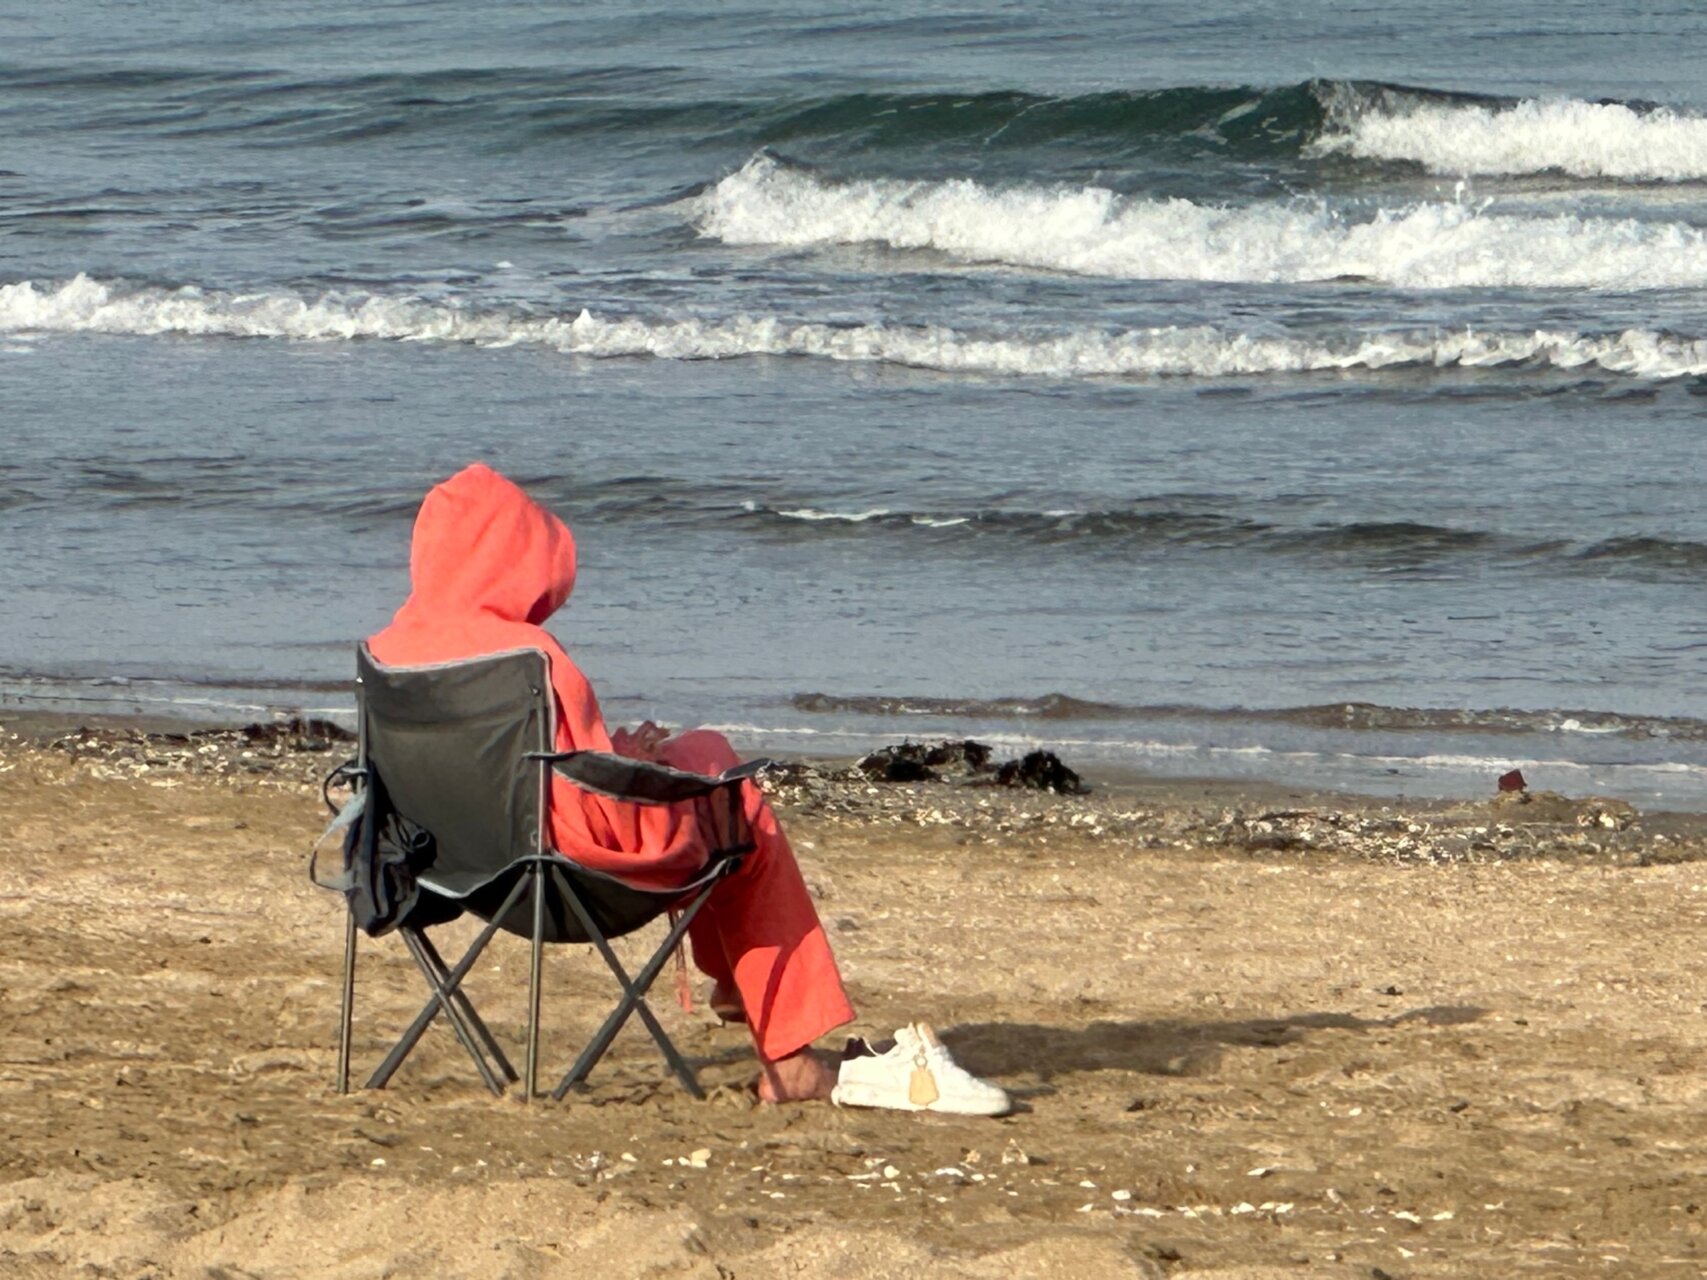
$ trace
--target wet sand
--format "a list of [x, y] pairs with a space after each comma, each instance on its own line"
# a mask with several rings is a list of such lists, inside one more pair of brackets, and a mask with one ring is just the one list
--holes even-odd
[[[313, 735], [139, 738], [123, 727], [67, 736], [65, 725], [11, 718], [0, 761], [0, 1273], [8, 1276], [313, 1277], [788, 1276], [1697, 1276], [1707, 1264], [1707, 956], [1707, 821], [1558, 797], [1407, 804], [1174, 780], [1102, 779], [1091, 797], [858, 782], [832, 771], [796, 772], [772, 783], [869, 1034], [928, 1019], [966, 1065], [1013, 1090], [1022, 1110], [997, 1120], [757, 1104], [745, 1035], [676, 1005], [666, 977], [653, 1003], [712, 1091], [696, 1103], [669, 1081], [642, 1031], [626, 1030], [587, 1093], [561, 1104], [490, 1098], [448, 1032], [436, 1027], [386, 1092], [332, 1092], [341, 904], [305, 879], [305, 853], [324, 822], [315, 780], [345, 749]], [[553, 1080], [608, 1004], [607, 978], [582, 948], [548, 956], [544, 1069]], [[374, 1063], [425, 993], [394, 939], [362, 950], [357, 1065]], [[501, 1037], [520, 1044], [526, 944], [506, 937], [469, 984]]]

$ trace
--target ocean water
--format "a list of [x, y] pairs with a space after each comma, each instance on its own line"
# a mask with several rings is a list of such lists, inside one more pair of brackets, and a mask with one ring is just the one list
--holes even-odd
[[405, 592], [409, 518], [428, 485], [476, 457], [512, 473], [569, 520], [581, 543], [581, 583], [553, 627], [596, 683], [612, 719], [716, 724], [753, 750], [829, 752], [936, 734], [1056, 748], [1070, 763], [1276, 779], [1418, 795], [1479, 795], [1514, 764], [1535, 784], [1674, 807], [1707, 806], [1707, 90], [1699, 67], [1707, 10], [1614, 3], [979, 5], [301, 3], [271, 6], [164, 1], [0, 8], [0, 706], [249, 719], [290, 711], [347, 714], [353, 640], [381, 626]]

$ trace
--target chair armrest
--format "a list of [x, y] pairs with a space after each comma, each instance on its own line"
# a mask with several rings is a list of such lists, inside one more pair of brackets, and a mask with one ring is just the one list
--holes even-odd
[[773, 763], [767, 759], [750, 760], [712, 777], [679, 770], [668, 766], [603, 752], [574, 751], [554, 753], [528, 753], [530, 758], [549, 763], [553, 770], [581, 789], [618, 800], [650, 804], [666, 804], [703, 797], [751, 778]]

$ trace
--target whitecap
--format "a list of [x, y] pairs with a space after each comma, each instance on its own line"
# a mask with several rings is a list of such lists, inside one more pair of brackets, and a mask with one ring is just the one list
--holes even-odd
[[685, 360], [780, 356], [888, 364], [956, 373], [1065, 379], [1242, 376], [1417, 367], [1489, 367], [1527, 365], [1566, 370], [1591, 369], [1653, 380], [1707, 374], [1707, 339], [1641, 329], [1592, 334], [1563, 329], [1516, 331], [1413, 329], [1314, 336], [1279, 332], [1250, 333], [1207, 325], [1122, 329], [1083, 327], [1051, 332], [970, 333], [938, 325], [834, 325], [775, 316], [655, 319], [636, 316], [598, 316], [584, 310], [569, 320], [371, 295], [305, 297], [286, 292], [238, 294], [188, 287], [172, 290], [78, 277], [60, 285], [18, 282], [0, 287], [0, 334], [90, 333], [299, 340], [380, 340], [537, 347], [586, 358], [648, 357]]
[[1575, 100], [1526, 100], [1511, 106], [1430, 103], [1399, 111], [1355, 109], [1341, 113], [1311, 148], [1317, 154], [1342, 153], [1362, 159], [1414, 162], [1437, 174], [1519, 175], [1558, 172], [1577, 177], [1657, 181], [1707, 180], [1707, 119], [1663, 109], [1642, 112], [1620, 103], [1593, 103]]
[[1221, 207], [1186, 200], [1127, 197], [1099, 187], [990, 187], [970, 180], [916, 181], [885, 179], [832, 182], [761, 155], [691, 202], [699, 233], [729, 244], [788, 248], [864, 244], [939, 253], [964, 262], [1101, 277], [1255, 283], [1317, 282], [1351, 278], [1410, 289], [1518, 287], [1644, 290], [1707, 287], [1707, 231], [1684, 223], [1558, 214], [1507, 213], [1458, 201], [1422, 202], [1352, 216], [1322, 201]]
[[888, 509], [872, 509], [861, 512], [846, 512], [824, 511], [813, 508], [800, 508], [791, 510], [779, 510], [774, 513], [785, 518], [809, 521], [836, 521], [852, 523], [862, 523], [892, 514]]

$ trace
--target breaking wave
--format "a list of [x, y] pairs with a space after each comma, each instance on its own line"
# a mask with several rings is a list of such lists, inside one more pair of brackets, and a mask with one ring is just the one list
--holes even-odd
[[1515, 287], [1646, 290], [1707, 286], [1707, 230], [1681, 223], [1568, 215], [1520, 216], [1450, 201], [1379, 210], [1368, 220], [1354, 220], [1322, 203], [1227, 206], [1127, 197], [1101, 187], [992, 187], [971, 180], [919, 181], [880, 179], [835, 182], [762, 154], [693, 200], [700, 234], [731, 244], [788, 248], [866, 244], [942, 254], [961, 262], [1124, 279], [1167, 279], [1270, 284], [1354, 280], [1412, 289]]
[[1413, 162], [1435, 173], [1450, 175], [1521, 175], [1557, 173], [1573, 177], [1649, 181], [1690, 181], [1707, 179], [1707, 118], [1662, 107], [1644, 108], [1617, 102], [1590, 102], [1577, 100], [1445, 101], [1397, 90], [1377, 94], [1342, 85], [1330, 94], [1329, 125], [1306, 149], [1314, 154], [1340, 154], [1363, 160]]
[[977, 334], [945, 327], [886, 324], [831, 324], [771, 316], [739, 315], [713, 319], [654, 319], [581, 313], [570, 317], [451, 305], [372, 294], [305, 296], [285, 291], [237, 293], [185, 288], [131, 287], [80, 276], [57, 286], [26, 281], [0, 286], [0, 333], [90, 333], [124, 335], [432, 342], [497, 347], [530, 345], [590, 358], [643, 357], [692, 360], [779, 356], [879, 363], [956, 373], [1054, 378], [1212, 377], [1387, 369], [1514, 366], [1607, 372], [1654, 380], [1707, 374], [1707, 339], [1636, 329], [1599, 334], [1554, 330], [1515, 332], [1414, 330], [1313, 337], [1282, 333], [1246, 333], [1205, 326]]

